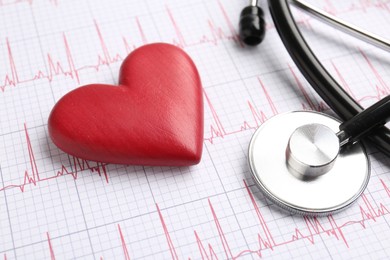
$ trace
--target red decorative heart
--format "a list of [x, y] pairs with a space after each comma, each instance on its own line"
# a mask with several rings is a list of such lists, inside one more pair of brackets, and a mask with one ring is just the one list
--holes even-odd
[[102, 162], [138, 165], [181, 166], [197, 164], [201, 157], [203, 141], [203, 97], [200, 77], [194, 64], [188, 55], [177, 47], [167, 44], [158, 43], [141, 47], [132, 52], [124, 61], [121, 67], [119, 78], [119, 86], [96, 84], [81, 87], [70, 92], [60, 99], [54, 107], [48, 121], [49, 133], [54, 143], [65, 152], [80, 158]]

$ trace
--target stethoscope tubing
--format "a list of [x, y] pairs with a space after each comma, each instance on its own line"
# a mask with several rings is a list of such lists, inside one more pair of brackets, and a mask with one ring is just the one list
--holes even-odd
[[346, 33], [386, 51], [390, 51], [390, 41], [387, 39], [373, 33], [369, 31], [365, 30], [345, 21], [338, 18], [338, 17], [334, 16], [329, 13], [322, 10], [301, 0], [288, 0], [291, 4], [302, 10], [316, 18]]
[[[318, 60], [304, 39], [297, 26], [290, 10], [288, 0], [268, 0], [271, 15], [280, 37], [291, 57], [301, 72], [309, 83], [334, 112], [344, 120], [350, 119], [363, 110], [363, 109], [336, 81], [327, 71]], [[390, 130], [384, 126], [376, 130], [367, 137], [376, 147], [390, 157]]]

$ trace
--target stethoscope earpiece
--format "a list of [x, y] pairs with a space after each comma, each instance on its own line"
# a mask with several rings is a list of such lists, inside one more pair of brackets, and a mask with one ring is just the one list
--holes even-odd
[[239, 35], [241, 39], [245, 44], [253, 46], [260, 44], [264, 38], [265, 34], [265, 23], [263, 10], [257, 6], [257, 1], [251, 1], [250, 5], [244, 8], [240, 14], [239, 29]]

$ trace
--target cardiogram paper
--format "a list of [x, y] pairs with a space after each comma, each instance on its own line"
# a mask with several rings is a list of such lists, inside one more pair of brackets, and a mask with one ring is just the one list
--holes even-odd
[[[168, 0], [161, 1], [109, 0], [96, 1], [54, 0], [1, 0], [0, 8], [0, 258], [5, 259], [152, 259], [291, 259], [336, 259], [359, 258], [385, 259], [390, 257], [390, 169], [389, 159], [372, 147], [368, 146], [372, 175], [367, 189], [354, 205], [345, 211], [326, 217], [303, 217], [282, 212], [263, 196], [254, 183], [247, 165], [247, 149], [252, 133], [268, 118], [286, 111], [308, 109], [333, 114], [311, 88], [287, 54], [274, 27], [265, 1], [260, 1], [265, 11], [267, 34], [262, 45], [254, 48], [244, 46], [237, 37], [238, 16], [247, 1], [197, 0], [190, 1]], [[183, 48], [194, 60], [201, 75], [204, 91], [205, 125], [204, 150], [201, 164], [191, 167], [149, 167], [116, 165], [85, 161], [68, 155], [55, 147], [48, 136], [47, 121], [51, 108], [65, 94], [81, 85], [92, 83], [116, 84], [121, 62], [134, 48], [153, 42], [167, 42]], [[294, 14], [307, 41], [336, 80], [365, 107], [390, 93], [390, 54], [342, 33], [293, 8]], [[352, 1], [310, 1], [320, 8], [365, 29], [390, 39], [390, 0]]]

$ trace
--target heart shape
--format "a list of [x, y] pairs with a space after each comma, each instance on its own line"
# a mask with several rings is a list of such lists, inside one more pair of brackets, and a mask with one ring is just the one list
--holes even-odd
[[181, 166], [197, 164], [201, 158], [203, 142], [203, 98], [201, 82], [198, 72], [192, 60], [184, 51], [172, 45], [159, 43], [142, 46], [134, 51], [124, 60], [120, 70], [119, 86], [96, 84], [87, 85], [76, 89], [63, 96], [55, 105], [49, 117], [48, 124], [49, 134], [54, 143], [62, 150], [76, 157], [101, 162], [140, 165]]

